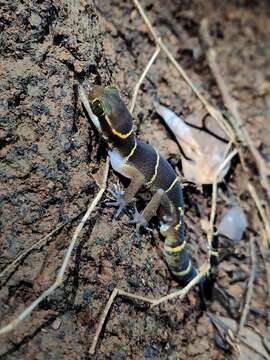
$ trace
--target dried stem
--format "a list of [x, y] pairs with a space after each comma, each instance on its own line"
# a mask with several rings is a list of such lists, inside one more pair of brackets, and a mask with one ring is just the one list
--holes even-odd
[[28, 248], [20, 253], [13, 262], [6, 266], [4, 270], [0, 273], [0, 279], [2, 278], [16, 266], [23, 259], [33, 250], [42, 246], [47, 242], [50, 237], [51, 237], [61, 229], [68, 224], [75, 220], [79, 215], [78, 213], [78, 215], [59, 225], [49, 233], [45, 236], [40, 239]]
[[267, 290], [268, 299], [267, 304], [267, 310], [268, 326], [270, 326], [270, 269], [268, 265], [268, 261], [270, 258], [270, 253], [269, 248], [264, 246], [263, 243], [263, 241], [258, 241], [257, 244], [259, 248], [263, 261], [265, 270], [266, 272]]
[[55, 281], [52, 286], [51, 286], [46, 290], [28, 307], [17, 317], [11, 322], [0, 329], [0, 335], [11, 331], [35, 309], [38, 305], [41, 302], [52, 293], [55, 289], [61, 285], [64, 279], [64, 274], [68, 265], [72, 251], [75, 245], [77, 239], [82, 229], [89, 217], [92, 212], [100, 200], [105, 190], [109, 167], [109, 158], [107, 158], [102, 185], [101, 185], [98, 193], [85, 214], [82, 219], [80, 223], [75, 230], [70, 244], [67, 251], [62, 265], [59, 271]]
[[135, 86], [133, 96], [131, 102], [130, 108], [129, 110], [132, 115], [135, 105], [135, 104], [137, 97], [138, 92], [141, 85], [149, 70], [153, 64], [158, 55], [160, 51], [160, 48], [161, 47], [157, 46], [155, 51], [145, 68], [138, 81], [136, 85]]
[[220, 69], [218, 64], [216, 60], [216, 52], [213, 46], [209, 33], [208, 28], [208, 24], [207, 19], [204, 19], [201, 24], [201, 32], [202, 38], [205, 44], [206, 50], [206, 54], [210, 68], [220, 90], [224, 103], [232, 115], [234, 120], [231, 123], [238, 137], [243, 143], [247, 145], [255, 160], [259, 171], [261, 184], [266, 191], [269, 199], [270, 199], [270, 184], [268, 180], [269, 169], [268, 169], [264, 160], [259, 152], [256, 147], [245, 126], [240, 114], [238, 102], [231, 96], [224, 78], [221, 75]]
[[224, 118], [221, 112], [213, 107], [203, 96], [198, 90], [182, 67], [179, 64], [163, 42], [162, 40], [157, 34], [146, 14], [139, 1], [137, 0], [133, 0], [134, 3], [141, 15], [150, 32], [153, 37], [155, 42], [165, 53], [169, 59], [183, 78], [186, 82], [191, 88], [195, 94], [200, 100], [205, 107], [209, 114], [216, 120], [219, 125], [225, 132], [234, 143], [235, 141], [235, 135], [234, 131], [231, 126]]
[[95, 353], [96, 346], [106, 319], [108, 315], [110, 309], [113, 304], [116, 297], [119, 296], [127, 297], [133, 299], [140, 300], [145, 302], [151, 304], [151, 308], [174, 298], [178, 297], [181, 299], [188, 293], [190, 289], [198, 283], [203, 276], [207, 274], [210, 268], [209, 264], [206, 262], [201, 268], [197, 275], [182, 289], [162, 297], [158, 299], [153, 299], [139, 295], [133, 294], [122, 290], [117, 288], [114, 289], [103, 311], [99, 321], [98, 326], [95, 332], [94, 338], [89, 351], [89, 354], [92, 355]]
[[220, 174], [235, 155], [238, 153], [236, 149], [234, 149], [224, 160], [220, 165], [216, 172], [212, 186], [212, 201], [211, 208], [210, 221], [208, 233], [207, 235], [208, 243], [209, 248], [211, 248], [214, 230], [214, 223], [216, 214], [217, 200], [217, 189], [218, 179]]
[[99, 321], [98, 326], [95, 332], [94, 338], [91, 345], [89, 352], [90, 355], [93, 355], [95, 352], [96, 346], [105, 321], [108, 315], [110, 309], [113, 304], [114, 301], [117, 296], [123, 296], [135, 299], [140, 300], [151, 303], [154, 301], [150, 299], [145, 297], [134, 294], [129, 293], [117, 288], [115, 288], [110, 296], [110, 297], [103, 311]]
[[[268, 242], [270, 245], [270, 225], [265, 212], [263, 208], [261, 200], [260, 200], [254, 187], [249, 181], [248, 184], [248, 189], [257, 207], [259, 213], [263, 222], [267, 237]], [[263, 245], [266, 246], [266, 244]]]
[[27, 249], [19, 254], [13, 262], [6, 266], [6, 267], [0, 274], [0, 278], [3, 278], [5, 275], [7, 273], [12, 269], [30, 252], [35, 248], [44, 244], [45, 244], [48, 239], [59, 230], [67, 224], [65, 222], [57, 227], [48, 234], [40, 239]]
[[251, 270], [250, 277], [248, 283], [247, 292], [245, 302], [240, 321], [239, 326], [237, 332], [237, 336], [241, 335], [241, 333], [244, 327], [249, 310], [250, 306], [250, 304], [253, 292], [253, 288], [256, 272], [256, 257], [255, 240], [252, 238], [250, 238], [250, 245], [251, 265]]

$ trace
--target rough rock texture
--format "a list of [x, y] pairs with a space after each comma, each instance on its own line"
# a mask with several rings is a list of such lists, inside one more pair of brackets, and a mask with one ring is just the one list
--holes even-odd
[[[92, 175], [97, 172], [106, 155], [105, 147], [89, 123], [77, 97], [77, 85], [85, 80], [98, 84], [116, 83], [120, 88], [126, 101], [131, 98], [134, 86], [154, 49], [145, 25], [131, 2], [98, 0], [95, 5], [90, 1], [6, 1], [0, 5], [0, 194], [1, 211], [0, 272], [18, 255], [52, 230], [60, 223], [67, 222], [42, 248], [32, 251], [11, 274], [1, 282], [0, 301], [0, 323], [4, 325], [34, 300], [52, 283], [77, 223], [98, 189]], [[124, 223], [128, 218], [126, 213], [119, 221], [113, 218], [114, 211], [101, 202], [84, 229], [74, 252], [65, 283], [46, 300], [13, 332], [0, 338], [0, 359], [87, 359], [89, 349], [99, 317], [114, 286], [156, 298], [179, 286], [172, 280], [162, 257], [162, 240], [157, 231], [157, 226], [153, 222], [154, 234], [143, 234], [139, 245], [134, 243], [134, 230]], [[201, 1], [146, 1], [142, 3], [160, 34], [201, 91], [218, 105], [222, 106], [220, 94], [207, 65], [200, 42], [198, 30], [202, 18], [208, 16], [221, 68], [233, 94], [239, 101], [246, 124], [256, 144], [266, 159], [270, 159], [269, 143], [270, 89], [269, 5], [263, 1]], [[183, 301], [176, 300], [162, 305], [150, 311], [145, 304], [118, 299], [113, 306], [93, 359], [222, 359], [230, 356], [215, 346], [213, 338], [214, 329], [201, 309], [198, 291], [194, 289]], [[172, 139], [153, 109], [153, 98], [157, 97], [184, 118], [202, 106], [162, 53], [153, 66], [140, 90], [134, 113], [138, 135], [154, 144], [166, 155]], [[248, 234], [237, 248], [224, 240], [221, 246], [225, 253], [235, 253], [222, 261], [217, 285], [229, 293], [236, 310], [230, 313], [217, 301], [211, 305], [210, 312], [239, 319], [238, 309], [243, 298], [250, 269]], [[189, 183], [185, 188], [187, 235], [190, 253], [195, 262], [201, 264], [206, 252], [205, 235], [199, 223], [210, 214], [210, 189], [198, 190]], [[250, 228], [260, 242], [260, 222], [253, 204], [246, 191], [246, 176], [236, 162], [219, 195], [218, 222], [230, 201], [238, 201], [248, 215]], [[252, 305], [253, 311], [247, 320], [262, 333], [266, 335], [267, 291], [264, 265], [258, 255], [258, 272]], [[254, 181], [258, 183], [256, 169], [251, 157], [248, 164]], [[180, 169], [180, 150], [174, 146], [178, 154], [169, 160]], [[111, 171], [109, 181], [110, 185], [118, 180]]]

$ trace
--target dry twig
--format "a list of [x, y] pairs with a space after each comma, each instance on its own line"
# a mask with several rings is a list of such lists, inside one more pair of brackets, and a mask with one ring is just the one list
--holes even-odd
[[64, 274], [68, 265], [72, 251], [75, 245], [77, 239], [85, 223], [88, 219], [90, 215], [100, 200], [106, 188], [106, 185], [109, 167], [109, 158], [107, 158], [102, 184], [100, 185], [100, 189], [98, 193], [89, 207], [87, 211], [83, 217], [80, 223], [75, 230], [70, 244], [68, 248], [61, 267], [56, 278], [55, 282], [46, 290], [33, 302], [17, 317], [11, 322], [0, 329], [0, 335], [11, 331], [35, 309], [38, 305], [41, 302], [52, 293], [55, 289], [61, 285], [64, 279]]
[[212, 199], [211, 210], [209, 228], [207, 236], [208, 242], [208, 246], [211, 250], [212, 238], [213, 240], [214, 224], [216, 214], [217, 200], [217, 189], [218, 179], [220, 174], [235, 155], [238, 153], [236, 149], [234, 149], [224, 160], [217, 170], [212, 186]]
[[105, 321], [107, 317], [109, 311], [114, 302], [114, 301], [117, 296], [121, 296], [143, 301], [151, 304], [151, 308], [174, 298], [178, 297], [181, 299], [188, 293], [190, 289], [198, 283], [203, 276], [207, 274], [210, 268], [209, 263], [203, 264], [198, 273], [183, 289], [179, 290], [168, 295], [166, 295], [158, 299], [153, 299], [143, 296], [130, 293], [117, 288], [114, 289], [103, 311], [98, 324], [91, 347], [90, 346], [89, 354], [92, 355], [95, 353], [96, 346], [102, 329]]
[[248, 313], [249, 312], [250, 304], [253, 292], [253, 287], [256, 274], [256, 257], [255, 240], [252, 238], [250, 238], [250, 245], [251, 265], [251, 270], [250, 277], [248, 283], [247, 292], [245, 302], [242, 313], [239, 325], [237, 332], [237, 336], [241, 335], [241, 333], [245, 324]]
[[67, 224], [65, 223], [62, 224], [58, 226], [48, 234], [47, 235], [43, 237], [27, 249], [21, 252], [16, 258], [13, 262], [6, 266], [4, 270], [0, 273], [0, 279], [4, 277], [6, 273], [7, 273], [12, 269], [30, 252], [35, 248], [36, 248], [45, 244], [48, 239], [59, 230]]
[[[270, 225], [265, 212], [263, 208], [261, 200], [260, 200], [254, 187], [249, 181], [248, 184], [248, 189], [256, 205], [261, 218], [264, 225], [265, 231], [267, 236], [267, 240], [270, 245]], [[263, 245], [266, 246], [266, 244]]]
[[221, 112], [213, 107], [203, 96], [198, 90], [184, 70], [179, 64], [163, 42], [162, 40], [157, 34], [146, 14], [139, 1], [137, 0], [133, 0], [136, 7], [140, 13], [152, 36], [155, 42], [165, 53], [169, 59], [183, 78], [203, 104], [210, 115], [216, 120], [219, 125], [225, 132], [234, 143], [235, 141], [235, 135], [234, 131], [231, 126], [224, 118]]
[[59, 225], [49, 233], [45, 236], [40, 239], [28, 248], [20, 253], [15, 259], [15, 260], [5, 267], [5, 268], [0, 274], [0, 279], [2, 278], [10, 271], [28, 255], [34, 249], [42, 247], [48, 240], [51, 237], [61, 229], [68, 224], [75, 220], [80, 214], [77, 214], [76, 216], [63, 223]]
[[155, 51], [145, 68], [138, 81], [136, 85], [135, 86], [134, 91], [131, 102], [129, 111], [132, 115], [135, 105], [135, 104], [137, 97], [138, 92], [141, 85], [148, 72], [153, 64], [158, 55], [160, 51], [160, 47], [158, 46], [157, 46]]
[[209, 34], [208, 25], [207, 19], [204, 19], [201, 24], [201, 35], [206, 47], [206, 53], [209, 65], [210, 68], [220, 90], [224, 103], [232, 115], [233, 116], [233, 120], [231, 124], [235, 130], [238, 137], [240, 141], [247, 145], [255, 160], [259, 171], [261, 184], [266, 191], [269, 199], [270, 199], [270, 184], [268, 178], [269, 170], [268, 170], [264, 160], [259, 152], [256, 147], [253, 141], [245, 127], [239, 111], [239, 107], [237, 102], [230, 94], [225, 79], [221, 75], [220, 69], [218, 64], [216, 60], [216, 52], [214, 48]]

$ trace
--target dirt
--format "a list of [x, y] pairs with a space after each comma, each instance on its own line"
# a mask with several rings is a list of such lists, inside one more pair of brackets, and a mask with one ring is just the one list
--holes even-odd
[[[10, 321], [52, 284], [74, 230], [98, 189], [93, 177], [106, 157], [106, 150], [88, 120], [78, 99], [77, 85], [85, 80], [98, 84], [117, 83], [126, 102], [131, 98], [135, 84], [155, 49], [146, 27], [131, 1], [73, 1], [14, 2], [7, 0], [0, 7], [0, 84], [1, 94], [0, 121], [1, 233], [0, 272], [22, 252], [63, 222], [68, 223], [38, 249], [32, 251], [1, 284], [0, 299], [1, 326]], [[86, 224], [73, 254], [64, 284], [38, 306], [36, 310], [11, 333], [0, 338], [0, 359], [229, 359], [235, 356], [221, 349], [215, 340], [216, 331], [203, 310], [197, 289], [192, 290], [184, 300], [175, 299], [150, 310], [144, 303], [117, 299], [110, 313], [94, 356], [90, 357], [88, 353], [100, 315], [114, 287], [156, 298], [180, 286], [172, 279], [162, 256], [162, 241], [156, 223], [152, 223], [153, 233], [143, 234], [139, 243], [134, 240], [134, 229], [127, 224], [128, 214], [118, 220], [114, 220], [114, 210], [105, 206], [104, 198]], [[208, 66], [199, 36], [200, 21], [207, 16], [218, 57], [218, 62], [232, 94], [238, 100], [246, 128], [266, 161], [270, 161], [270, 75], [269, 4], [265, 1], [199, 1], [141, 1], [152, 23], [200, 91], [217, 106], [223, 108], [222, 98]], [[239, 160], [235, 160], [218, 194], [218, 224], [231, 203], [236, 202], [243, 208], [248, 218], [248, 229], [238, 246], [222, 238], [221, 243], [221, 256], [217, 286], [228, 294], [231, 306], [226, 308], [218, 299], [210, 303], [208, 309], [211, 313], [239, 320], [250, 271], [249, 239], [252, 235], [259, 244], [262, 238], [261, 223], [254, 205], [246, 189], [247, 178], [254, 182], [260, 196], [264, 198], [253, 157], [245, 151], [249, 174], [243, 172]], [[134, 113], [136, 129], [139, 137], [157, 146], [166, 156], [178, 149], [154, 109], [153, 100], [157, 98], [184, 118], [203, 107], [162, 53], [151, 69], [139, 92]], [[206, 254], [205, 235], [201, 225], [210, 215], [211, 187], [200, 188], [184, 182], [185, 208], [189, 251], [194, 261], [200, 266]], [[257, 271], [248, 322], [265, 340], [269, 339], [267, 316], [267, 287], [264, 263], [257, 248]], [[170, 162], [181, 170], [180, 157], [170, 156]], [[111, 170], [108, 185], [118, 182], [118, 177]]]

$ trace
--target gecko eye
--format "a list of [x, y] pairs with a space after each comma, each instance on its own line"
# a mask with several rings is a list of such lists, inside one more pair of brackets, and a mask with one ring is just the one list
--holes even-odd
[[92, 102], [91, 107], [95, 115], [99, 117], [104, 113], [103, 107], [101, 101], [98, 99], [96, 99]]

